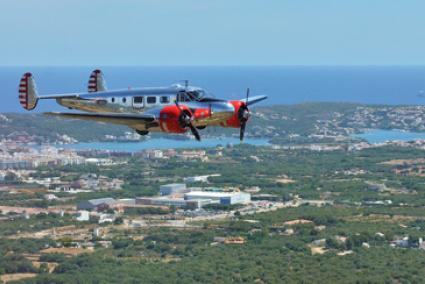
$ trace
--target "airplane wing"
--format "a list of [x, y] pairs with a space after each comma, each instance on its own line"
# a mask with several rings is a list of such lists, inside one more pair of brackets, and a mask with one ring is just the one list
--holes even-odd
[[266, 97], [268, 96], [262, 95], [260, 96], [249, 97], [248, 100], [244, 99], [243, 99], [239, 101], [246, 102], [248, 106], [259, 102], [268, 98]]
[[64, 113], [52, 112], [48, 112], [43, 115], [52, 116], [72, 119], [76, 119], [92, 121], [108, 123], [125, 125], [134, 128], [140, 128], [141, 125], [146, 125], [144, 126], [155, 124], [157, 118], [153, 115], [145, 114], [115, 113]]

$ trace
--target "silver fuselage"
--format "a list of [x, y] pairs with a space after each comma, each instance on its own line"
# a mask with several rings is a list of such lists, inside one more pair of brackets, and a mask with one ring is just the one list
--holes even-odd
[[[235, 109], [230, 102], [222, 100], [208, 98], [202, 99], [185, 96], [185, 92], [188, 88], [183, 88], [180, 86], [173, 86], [171, 87], [145, 88], [126, 90], [121, 90], [79, 94], [74, 97], [58, 98], [56, 100], [58, 104], [71, 109], [75, 109], [88, 112], [107, 113], [139, 113], [150, 114], [159, 117], [162, 109], [167, 106], [174, 105], [176, 100], [181, 104], [191, 109], [212, 109], [211, 116], [196, 120], [192, 123], [196, 126], [216, 126], [224, 123], [234, 115]], [[134, 129], [141, 130], [147, 130], [145, 125], [142, 124]], [[161, 131], [160, 127], [149, 127], [149, 131]], [[201, 89], [193, 87], [189, 87], [190, 90], [201, 90]]]

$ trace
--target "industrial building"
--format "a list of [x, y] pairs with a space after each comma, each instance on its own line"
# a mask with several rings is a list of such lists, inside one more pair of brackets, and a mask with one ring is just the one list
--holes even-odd
[[157, 197], [144, 197], [140, 198], [136, 198], [136, 204], [144, 205], [167, 206], [172, 206], [176, 207], [193, 209], [197, 209], [201, 208], [206, 205], [211, 204], [211, 200], [201, 199], [186, 200], [182, 198]]
[[77, 204], [77, 210], [93, 210], [98, 208], [101, 206], [112, 206], [116, 204], [116, 200], [112, 198], [101, 198], [99, 199], [95, 199], [84, 201], [81, 202]]
[[128, 198], [124, 199], [120, 199], [116, 200], [116, 204], [114, 205], [121, 206], [132, 206], [136, 205], [136, 199], [132, 198]]
[[223, 205], [243, 204], [247, 204], [251, 201], [251, 197], [249, 193], [239, 192], [216, 192], [198, 191], [194, 191], [185, 194], [184, 197], [185, 200], [211, 200], [211, 203], [219, 203]]
[[165, 195], [181, 194], [186, 193], [190, 191], [191, 190], [187, 189], [186, 184], [169, 184], [165, 185], [161, 185], [160, 188], [160, 194], [164, 196]]
[[184, 199], [180, 198], [159, 197], [143, 197], [141, 198], [137, 198], [136, 200], [136, 204], [145, 205], [170, 206], [181, 207], [182, 207], [186, 206], [186, 202]]

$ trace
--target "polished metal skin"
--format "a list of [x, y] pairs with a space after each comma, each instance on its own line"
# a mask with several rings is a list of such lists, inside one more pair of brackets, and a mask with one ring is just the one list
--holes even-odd
[[21, 104], [25, 109], [30, 110], [36, 107], [38, 100], [45, 99], [55, 99], [57, 103], [69, 109], [82, 111], [85, 113], [46, 113], [46, 115], [95, 121], [126, 125], [142, 135], [152, 131], [182, 133], [190, 129], [196, 138], [200, 140], [196, 127], [202, 128], [208, 126], [239, 127], [247, 122], [249, 115], [248, 105], [264, 100], [267, 96], [248, 97], [248, 92], [246, 99], [238, 101], [229, 101], [218, 99], [208, 95], [206, 91], [198, 87], [189, 86], [187, 81], [185, 85], [176, 84], [166, 87], [156, 87], [121, 90], [107, 90], [105, 81], [101, 70], [94, 70], [90, 76], [88, 84], [88, 91], [84, 93], [72, 93], [38, 96], [32, 73], [25, 73], [20, 81], [19, 90], [19, 99]]

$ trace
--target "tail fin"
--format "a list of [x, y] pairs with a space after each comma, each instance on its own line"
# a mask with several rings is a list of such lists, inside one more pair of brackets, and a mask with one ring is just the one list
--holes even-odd
[[88, 83], [88, 92], [95, 92], [106, 91], [106, 83], [104, 79], [103, 74], [101, 70], [95, 69], [91, 74]]
[[21, 78], [19, 86], [19, 101], [23, 108], [27, 110], [33, 110], [37, 105], [38, 99], [38, 95], [36, 85], [31, 73], [30, 74], [29, 72], [24, 74]]

